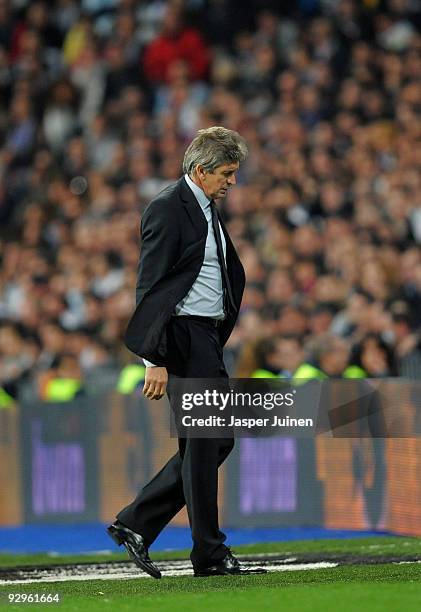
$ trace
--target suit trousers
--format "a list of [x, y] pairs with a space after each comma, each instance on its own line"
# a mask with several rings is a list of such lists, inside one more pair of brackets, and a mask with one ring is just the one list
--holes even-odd
[[[235, 444], [233, 438], [179, 438], [178, 442], [179, 450], [149, 483], [145, 485], [133, 502], [116, 515], [119, 521], [134, 531], [142, 535], [148, 547], [163, 529], [186, 503], [193, 542], [191, 557], [192, 564], [196, 568], [205, 567], [225, 557], [228, 549], [224, 544], [226, 537], [219, 529], [217, 501], [218, 481], [218, 468], [229, 454]], [[173, 376], [188, 378], [229, 378], [223, 362], [223, 353], [217, 329], [211, 322], [193, 320], [181, 317], [172, 317], [167, 329], [169, 384]], [[175, 414], [179, 413], [180, 407], [174, 404], [169, 396], [171, 407]]]

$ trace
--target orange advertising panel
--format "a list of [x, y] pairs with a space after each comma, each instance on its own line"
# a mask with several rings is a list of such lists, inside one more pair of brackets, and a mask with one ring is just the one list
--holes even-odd
[[11, 407], [0, 409], [0, 525], [15, 525], [21, 523], [23, 515], [22, 502], [22, 486], [19, 436], [18, 425], [19, 421], [18, 410], [16, 406], [12, 405]]

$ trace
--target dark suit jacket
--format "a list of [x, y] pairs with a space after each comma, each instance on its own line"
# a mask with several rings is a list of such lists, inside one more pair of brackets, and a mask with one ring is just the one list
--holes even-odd
[[[141, 224], [141, 237], [142, 241], [136, 292], [137, 307], [128, 325], [125, 337], [126, 346], [136, 354], [149, 360], [160, 367], [168, 364], [166, 327], [176, 306], [187, 294], [197, 277], [204, 261], [205, 247], [208, 229], [208, 224], [201, 208], [184, 178], [181, 179], [161, 192], [145, 209]], [[222, 222], [220, 220], [226, 241], [226, 254], [227, 268], [236, 307], [235, 312], [229, 313], [219, 329], [221, 344], [225, 344], [231, 333], [238, 315], [245, 284], [244, 270], [232, 243]]]

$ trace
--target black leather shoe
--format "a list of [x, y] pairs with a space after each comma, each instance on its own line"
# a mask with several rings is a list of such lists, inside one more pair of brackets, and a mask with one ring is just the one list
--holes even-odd
[[239, 562], [229, 549], [225, 557], [219, 561], [216, 562], [210, 566], [203, 568], [198, 568], [200, 567], [194, 569], [194, 577], [205, 577], [223, 575], [237, 575], [241, 573], [241, 567]]
[[162, 578], [161, 573], [154, 563], [150, 559], [147, 548], [141, 535], [135, 532], [123, 525], [118, 521], [108, 527], [107, 531], [111, 538], [115, 541], [118, 546], [122, 544], [124, 545], [130, 557], [138, 567], [156, 579]]

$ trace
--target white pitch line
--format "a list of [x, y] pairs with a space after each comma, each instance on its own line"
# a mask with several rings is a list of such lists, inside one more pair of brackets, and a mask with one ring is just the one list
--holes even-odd
[[421, 563], [421, 560], [418, 560], [414, 561], [395, 561], [392, 563], [400, 565], [402, 564]]
[[279, 572], [287, 571], [308, 570], [312, 570], [338, 567], [340, 563], [332, 562], [315, 562], [313, 563], [308, 563], [285, 565], [275, 565], [277, 566], [269, 565], [264, 565], [265, 569], [275, 571], [281, 571]]
[[[284, 552], [271, 552], [267, 553], [259, 553], [241, 554], [241, 556], [239, 556], [240, 561], [245, 560], [259, 558], [265, 559], [274, 557], [278, 557], [283, 555], [287, 553]], [[296, 560], [296, 557], [289, 557], [278, 562], [286, 562], [290, 561], [291, 562]]]
[[[150, 578], [150, 576], [140, 570], [134, 571], [129, 570], [125, 572], [91, 573], [80, 575], [61, 575], [59, 570], [56, 575], [51, 575], [40, 577], [36, 579], [0, 580], [0, 585], [29, 584], [73, 581], [96, 580], [133, 579], [141, 579]], [[292, 564], [288, 565], [282, 562], [278, 564], [265, 565], [264, 568], [269, 571], [286, 571], [313, 570], [337, 567], [338, 563], [327, 562]], [[173, 569], [166, 569], [162, 570], [163, 577], [193, 576], [193, 571], [191, 567], [180, 567], [181, 563], [179, 566]]]

